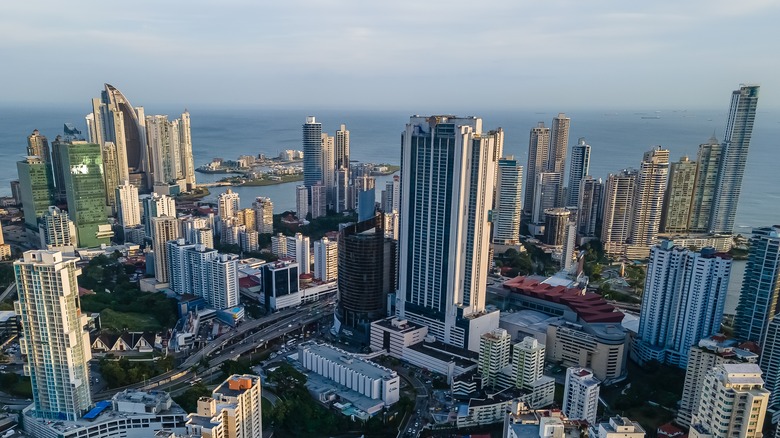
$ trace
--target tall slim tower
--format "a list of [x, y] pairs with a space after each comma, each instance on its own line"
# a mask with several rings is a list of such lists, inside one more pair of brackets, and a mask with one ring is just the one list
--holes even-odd
[[698, 150], [695, 186], [691, 201], [689, 225], [690, 231], [694, 232], [703, 233], [709, 231], [709, 221], [712, 210], [713, 201], [717, 185], [717, 180], [722, 146], [713, 135], [706, 143], [700, 145]]
[[778, 313], [777, 301], [780, 294], [780, 226], [755, 228], [750, 241], [750, 246], [747, 263], [734, 322], [734, 338], [759, 342], [763, 339], [764, 331], [770, 319]]
[[314, 242], [314, 277], [323, 281], [335, 281], [338, 277], [338, 242], [331, 240], [324, 236], [322, 239]]
[[47, 211], [49, 206], [54, 204], [54, 187], [51, 175], [44, 160], [37, 156], [29, 156], [23, 161], [17, 162], [17, 167], [21, 197], [22, 208], [24, 212], [25, 226], [32, 230], [37, 230], [38, 224], [38, 219]]
[[176, 208], [174, 199], [166, 195], [158, 195], [156, 192], [151, 195], [145, 195], [143, 199], [143, 213], [145, 228], [145, 234], [150, 240], [153, 236], [152, 223], [152, 218], [166, 216], [176, 217]]
[[336, 158], [335, 154], [334, 137], [330, 136], [323, 132], [321, 139], [322, 139], [322, 158], [323, 182], [326, 192], [326, 203], [329, 209], [335, 209], [336, 192], [335, 169]]
[[581, 180], [589, 174], [589, 166], [591, 149], [590, 145], [586, 143], [585, 138], [578, 138], [578, 143], [572, 147], [570, 169], [568, 183], [568, 198], [565, 206], [578, 207], [579, 203], [580, 188]]
[[496, 135], [482, 133], [482, 119], [474, 117], [434, 116], [428, 117], [412, 116], [402, 136], [402, 190], [399, 270], [398, 317], [428, 326], [429, 333], [445, 343], [477, 351], [481, 334], [497, 327], [496, 312], [484, 314], [490, 232], [488, 213], [492, 205], [496, 160], [495, 155]]
[[141, 224], [140, 203], [139, 199], [138, 188], [130, 184], [128, 180], [122, 184], [115, 188], [118, 210], [119, 223], [124, 227], [133, 227]]
[[550, 150], [548, 154], [548, 160], [547, 171], [559, 174], [561, 183], [558, 190], [557, 200], [555, 208], [564, 207], [566, 201], [563, 196], [564, 190], [563, 184], [565, 175], [565, 166], [566, 156], [568, 152], [568, 142], [571, 119], [566, 117], [564, 113], [559, 113], [552, 121], [552, 125], [550, 133]]
[[577, 235], [580, 240], [597, 238], [598, 225], [601, 221], [602, 217], [602, 202], [604, 194], [604, 185], [601, 179], [595, 179], [590, 176], [585, 176], [580, 183], [580, 194], [578, 198], [577, 215]]
[[322, 136], [322, 125], [316, 121], [315, 116], [306, 116], [306, 122], [302, 128], [303, 133], [302, 138], [302, 143], [304, 155], [304, 161], [303, 165], [304, 175], [304, 185], [308, 188], [315, 184], [324, 182], [323, 171]]
[[661, 231], [667, 233], [688, 232], [693, 193], [694, 195], [697, 170], [697, 166], [696, 162], [690, 161], [687, 156], [683, 156], [678, 162], [672, 163], [670, 167], [669, 180], [663, 205], [663, 211], [661, 225]]
[[15, 311], [19, 315], [23, 335], [20, 340], [21, 349], [28, 359], [25, 368], [31, 378], [35, 416], [46, 419], [74, 421], [81, 418], [89, 409], [91, 404], [88, 362], [91, 358], [89, 334], [85, 329], [87, 316], [81, 313], [77, 277], [82, 273], [76, 265], [77, 258], [64, 256], [60, 251], [34, 250], [25, 252], [22, 259], [13, 263], [19, 299], [15, 304]]
[[232, 191], [232, 189], [227, 189], [227, 191], [218, 195], [218, 213], [221, 219], [229, 219], [234, 217], [240, 209], [240, 198], [238, 193]]
[[606, 253], [612, 255], [622, 255], [625, 251], [626, 243], [630, 236], [633, 203], [637, 184], [638, 174], [635, 169], [627, 169], [615, 174], [610, 174], [606, 181], [604, 191], [604, 207], [601, 239]]
[[345, 168], [349, 170], [350, 154], [350, 131], [346, 129], [346, 125], [342, 124], [337, 132], [336, 132], [334, 145], [335, 151], [335, 169]]
[[715, 194], [713, 198], [712, 212], [710, 218], [709, 231], [713, 233], [732, 233], [741, 189], [742, 180], [746, 164], [756, 111], [759, 92], [759, 85], [741, 85], [739, 90], [735, 90], [732, 94], [731, 104], [724, 138]]
[[535, 224], [543, 224], [545, 219], [545, 211], [556, 208], [560, 203], [560, 189], [563, 184], [562, 174], [554, 172], [543, 172], [537, 174], [537, 179], [535, 187], [534, 202], [532, 210], [532, 222]]
[[536, 338], [528, 336], [521, 341], [513, 345], [512, 373], [515, 379], [515, 387], [529, 390], [533, 388], [533, 383], [542, 378], [544, 369], [545, 353], [546, 349], [544, 344], [539, 343]]
[[178, 218], [169, 216], [151, 217], [152, 235], [152, 240], [154, 253], [155, 271], [155, 278], [158, 283], [169, 283], [169, 262], [167, 241], [176, 240], [180, 237], [181, 231]]
[[496, 196], [495, 207], [493, 211], [493, 243], [513, 245], [519, 243], [520, 227], [522, 212], [522, 177], [523, 169], [512, 155], [508, 157], [499, 159], [496, 186]]
[[640, 166], [635, 194], [631, 224], [630, 244], [626, 250], [626, 255], [630, 258], [643, 258], [648, 256], [650, 247], [656, 243], [662, 217], [664, 193], [665, 192], [669, 167], [669, 151], [659, 147], [645, 153]]
[[534, 197], [536, 193], [536, 182], [539, 174], [547, 170], [548, 157], [550, 145], [550, 129], [544, 126], [544, 122], [539, 122], [536, 127], [532, 128], [530, 132], [529, 145], [529, 152], [528, 163], [526, 167], [526, 178], [524, 202], [526, 212], [530, 214], [534, 205]]
[[106, 199], [103, 172], [101, 147], [97, 144], [92, 144], [82, 141], [74, 141], [65, 145], [60, 149], [62, 165], [66, 171], [64, 180], [67, 197], [68, 212], [76, 226], [79, 245], [86, 247], [94, 247], [103, 244], [109, 244], [113, 233], [107, 220], [106, 209]]
[[186, 110], [182, 113], [181, 118], [176, 121], [179, 125], [179, 139], [180, 155], [182, 176], [186, 184], [187, 190], [193, 190], [196, 185], [195, 169], [192, 148], [191, 128], [190, 113]]
[[703, 338], [719, 332], [731, 269], [732, 261], [729, 255], [715, 252], [714, 248], [705, 248], [698, 252], [675, 246], [671, 241], [665, 240], [651, 249], [641, 309], [639, 330], [634, 345], [634, 358], [642, 364], [652, 360], [684, 368], [687, 364], [690, 347]]
[[504, 328], [496, 328], [490, 332], [483, 334], [480, 338], [478, 371], [483, 380], [483, 386], [494, 388], [497, 387], [498, 380], [501, 370], [510, 364], [510, 355], [511, 337]]
[[762, 349], [760, 360], [760, 367], [764, 374], [765, 382], [765, 388], [770, 391], [770, 395], [768, 411], [772, 414], [772, 423], [777, 423], [780, 418], [780, 318], [775, 316], [770, 319], [760, 344]]

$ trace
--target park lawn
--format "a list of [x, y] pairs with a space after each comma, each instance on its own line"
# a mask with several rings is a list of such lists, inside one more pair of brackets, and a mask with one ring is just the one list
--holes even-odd
[[101, 323], [103, 328], [113, 329], [117, 331], [149, 331], [156, 332], [163, 328], [157, 319], [153, 315], [129, 312], [120, 312], [109, 309], [104, 309], [100, 314]]

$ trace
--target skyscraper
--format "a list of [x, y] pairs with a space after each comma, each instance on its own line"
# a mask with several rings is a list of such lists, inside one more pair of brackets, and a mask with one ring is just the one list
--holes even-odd
[[311, 218], [314, 219], [325, 216], [327, 213], [327, 189], [325, 185], [318, 183], [309, 187], [310, 195], [310, 208]]
[[264, 197], [257, 197], [253, 204], [253, 208], [255, 212], [255, 222], [257, 231], [262, 234], [273, 234], [273, 204], [270, 198]]
[[143, 212], [145, 231], [146, 236], [150, 239], [153, 239], [152, 218], [164, 216], [176, 217], [176, 208], [174, 199], [166, 195], [159, 195], [156, 193], [144, 196], [142, 202], [144, 207]]
[[639, 169], [633, 207], [633, 214], [631, 220], [630, 244], [626, 249], [626, 256], [630, 258], [645, 258], [649, 253], [650, 246], [656, 244], [662, 216], [664, 195], [669, 167], [669, 151], [658, 147], [645, 153]]
[[50, 206], [48, 210], [40, 220], [39, 231], [41, 243], [41, 248], [74, 247], [78, 246], [76, 229], [74, 223], [70, 220], [67, 212], [64, 212], [55, 206]]
[[296, 233], [295, 236], [288, 236], [286, 245], [287, 251], [287, 257], [294, 259], [298, 265], [300, 274], [307, 274], [311, 272], [311, 246], [309, 236], [304, 236], [300, 233]]
[[513, 345], [512, 352], [513, 357], [512, 361], [513, 375], [515, 379], [514, 387], [529, 390], [533, 388], [533, 384], [543, 377], [545, 354], [545, 345], [538, 342], [536, 338], [530, 337], [525, 337], [522, 341]]
[[324, 183], [323, 168], [322, 139], [322, 125], [316, 121], [315, 116], [306, 116], [306, 122], [302, 127], [303, 132], [302, 141], [304, 156], [303, 171], [304, 169], [304, 185], [308, 188], [318, 183]]
[[580, 194], [578, 198], [577, 219], [577, 229], [578, 239], [581, 241], [589, 240], [597, 238], [599, 227], [602, 217], [602, 213], [604, 185], [601, 179], [595, 179], [590, 176], [585, 176], [580, 183]]
[[589, 167], [591, 147], [586, 143], [585, 138], [578, 138], [578, 143], [572, 147], [568, 184], [568, 198], [565, 206], [570, 207], [577, 207], [579, 204], [580, 188], [581, 180], [589, 174]]
[[181, 230], [178, 219], [170, 216], [151, 217], [152, 238], [155, 267], [155, 278], [158, 283], [169, 283], [169, 262], [167, 242], [179, 239]]
[[483, 386], [494, 388], [497, 387], [499, 375], [502, 369], [510, 364], [510, 355], [511, 337], [505, 329], [497, 328], [490, 332], [482, 334], [480, 338], [478, 368], [478, 372], [482, 378]]
[[698, 150], [695, 186], [691, 201], [689, 225], [690, 231], [702, 233], [709, 231], [709, 223], [716, 187], [722, 146], [713, 135], [706, 143], [700, 145]]
[[335, 281], [338, 277], [338, 242], [330, 240], [325, 236], [319, 241], [315, 241], [314, 246], [314, 278], [324, 281]]
[[768, 410], [772, 415], [772, 423], [777, 423], [780, 418], [780, 318], [775, 316], [770, 319], [760, 344], [762, 348], [760, 360], [760, 367], [764, 374], [765, 383], [764, 388], [771, 392], [768, 405]]
[[601, 240], [606, 253], [612, 255], [624, 255], [626, 243], [630, 236], [633, 203], [637, 184], [637, 171], [633, 169], [625, 169], [618, 173], [609, 175], [606, 181], [604, 191], [604, 207]]
[[335, 313], [336, 330], [341, 334], [345, 334], [363, 343], [368, 344], [370, 329], [370, 323], [387, 316], [388, 312], [387, 295], [396, 290], [396, 243], [391, 239], [385, 239], [383, 215], [378, 215], [371, 219], [343, 228], [340, 232], [338, 240], [338, 280], [339, 298]]
[[140, 192], [148, 193], [152, 185], [150, 177], [150, 165], [146, 140], [145, 120], [143, 108], [134, 108], [123, 94], [115, 87], [106, 83], [100, 97], [92, 100], [93, 111], [86, 117], [90, 142], [98, 144], [103, 148], [106, 142], [111, 142], [116, 146], [117, 163], [127, 163], [116, 168], [117, 174], [113, 179], [119, 182], [126, 180], [139, 187]]
[[680, 247], [675, 247], [671, 241], [666, 240], [651, 248], [641, 308], [639, 330], [634, 343], [634, 359], [643, 364], [652, 360], [684, 368], [687, 363], [690, 347], [701, 339], [719, 332], [731, 270], [732, 260], [727, 254], [718, 253], [712, 248], [704, 248], [699, 253]]
[[763, 436], [762, 431], [770, 392], [763, 388], [764, 383], [759, 366], [755, 364], [720, 364], [706, 373], [699, 400], [698, 411], [694, 413], [690, 433], [690, 438], [728, 438], [732, 437], [749, 438], [759, 438]]
[[91, 404], [90, 381], [88, 363], [91, 358], [89, 333], [83, 329], [87, 324], [86, 315], [81, 313], [77, 278], [81, 271], [76, 266], [77, 257], [65, 257], [59, 251], [34, 250], [25, 252], [22, 259], [13, 263], [19, 299], [15, 304], [15, 311], [19, 315], [22, 332], [20, 343], [22, 352], [28, 357], [25, 367], [31, 378], [34, 413], [37, 418], [74, 421], [81, 418], [89, 409]]
[[576, 367], [567, 368], [564, 391], [562, 411], [570, 420], [585, 420], [594, 425], [596, 421], [600, 388], [600, 383], [589, 369]]
[[232, 191], [229, 187], [227, 191], [218, 195], [218, 213], [221, 219], [229, 219], [234, 217], [240, 208], [240, 198], [238, 193]]
[[322, 139], [322, 159], [323, 179], [322, 183], [325, 187], [326, 193], [326, 200], [327, 208], [331, 209], [335, 209], [336, 193], [336, 181], [335, 164], [336, 160], [334, 147], [334, 137], [330, 136], [323, 132], [321, 139]]
[[299, 220], [305, 220], [309, 214], [309, 191], [307, 186], [300, 185], [296, 187], [296, 214]]
[[197, 403], [197, 412], [189, 415], [187, 424], [188, 436], [238, 438], [254, 438], [263, 436], [261, 404], [262, 393], [261, 388], [261, 377], [252, 375], [232, 375], [213, 391], [212, 397], [201, 397]]
[[182, 176], [185, 182], [187, 191], [192, 191], [196, 185], [195, 169], [192, 149], [191, 128], [191, 121], [189, 112], [185, 109], [184, 113], [182, 113], [181, 118], [176, 120], [179, 124], [179, 141]]
[[564, 113], [560, 113], [553, 119], [550, 134], [550, 150], [548, 154], [547, 172], [559, 174], [561, 182], [558, 191], [556, 204], [553, 208], [564, 207], [565, 201], [563, 195], [564, 191], [563, 189], [565, 165], [566, 156], [568, 152], [568, 141], [571, 119], [566, 117]]
[[106, 199], [102, 165], [102, 154], [100, 145], [79, 141], [75, 141], [64, 145], [60, 150], [63, 167], [68, 170], [64, 176], [69, 217], [75, 222], [79, 244], [84, 247], [94, 247], [103, 244], [109, 244], [113, 233], [107, 220], [106, 209]]
[[544, 122], [539, 122], [536, 127], [532, 128], [530, 132], [528, 163], [526, 167], [526, 179], [524, 201], [526, 212], [530, 214], [534, 206], [534, 198], [536, 191], [536, 183], [538, 178], [538, 174], [546, 171], [547, 167], [550, 144], [550, 130], [544, 126]]
[[520, 222], [522, 214], [522, 177], [523, 169], [512, 155], [498, 160], [496, 187], [496, 199], [493, 211], [493, 242], [497, 244], [515, 245], [519, 243], [520, 227]]
[[689, 230], [689, 224], [692, 200], [695, 189], [697, 163], [690, 161], [687, 156], [683, 156], [678, 162], [672, 163], [670, 167], [669, 178], [663, 206], [663, 211], [661, 225], [661, 231], [668, 233], [685, 232]]
[[537, 180], [535, 185], [534, 204], [532, 210], [532, 222], [535, 224], [543, 224], [545, 219], [545, 211], [551, 209], [557, 208], [560, 203], [560, 189], [563, 184], [562, 174], [554, 172], [543, 172], [538, 174]]
[[756, 111], [759, 92], [759, 85], [741, 85], [739, 90], [732, 92], [731, 104], [723, 144], [709, 227], [709, 231], [713, 233], [731, 233], [733, 229], [750, 142]]
[[778, 313], [777, 303], [780, 292], [780, 226], [755, 228], [749, 242], [749, 250], [747, 263], [734, 321], [734, 336], [738, 339], [758, 342], [762, 340], [764, 331], [770, 319]]
[[219, 254], [216, 250], [208, 248], [201, 244], [186, 244], [184, 239], [167, 241], [167, 266], [170, 289], [179, 294], [192, 294], [202, 298], [213, 308], [219, 310], [233, 307], [239, 304], [238, 270], [238, 256], [230, 254]]
[[545, 227], [543, 240], [545, 244], [552, 246], [563, 246], [567, 230], [567, 224], [568, 224], [571, 212], [564, 208], [545, 209], [544, 221]]
[[335, 145], [335, 169], [345, 168], [349, 170], [350, 162], [350, 131], [346, 129], [346, 125], [342, 124], [341, 123], [340, 128], [336, 133], [334, 147]]
[[428, 117], [412, 116], [402, 136], [402, 189], [398, 300], [398, 316], [428, 326], [429, 333], [445, 343], [477, 351], [481, 334], [488, 332], [497, 326], [497, 312], [485, 313], [485, 300], [490, 232], [488, 214], [492, 204], [496, 161], [495, 154], [496, 136], [483, 133], [481, 119], [473, 117], [434, 116]]
[[41, 134], [36, 128], [28, 138], [27, 136], [27, 155], [40, 157], [47, 164], [51, 165], [51, 158], [49, 150], [49, 144], [47, 138]]
[[29, 156], [23, 161], [17, 162], [17, 167], [22, 207], [24, 214], [25, 225], [28, 229], [37, 230], [38, 226], [38, 220], [48, 209], [49, 205], [54, 205], [54, 186], [45, 161], [41, 158], [37, 156]]
[[141, 224], [140, 203], [138, 192], [138, 188], [130, 184], [128, 180], [122, 184], [115, 188], [118, 211], [118, 215], [119, 223], [124, 227], [133, 227]]

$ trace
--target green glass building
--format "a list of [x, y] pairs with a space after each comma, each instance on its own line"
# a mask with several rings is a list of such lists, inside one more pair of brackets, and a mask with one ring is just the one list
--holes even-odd
[[79, 141], [75, 141], [60, 148], [60, 158], [62, 164], [69, 216], [75, 223], [80, 247], [94, 247], [103, 244], [110, 244], [110, 238], [114, 235], [107, 220], [105, 187], [103, 177], [103, 165], [100, 145]]
[[28, 156], [25, 161], [21, 161], [17, 162], [17, 166], [22, 205], [26, 227], [37, 232], [38, 226], [37, 220], [47, 212], [50, 205], [54, 205], [54, 187], [49, 166], [41, 157], [35, 156]]

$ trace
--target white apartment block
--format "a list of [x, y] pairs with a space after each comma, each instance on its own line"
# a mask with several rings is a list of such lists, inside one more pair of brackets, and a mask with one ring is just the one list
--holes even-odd
[[116, 188], [116, 199], [118, 210], [118, 216], [119, 222], [122, 227], [131, 227], [141, 224], [141, 215], [138, 188], [125, 180], [124, 183]]
[[397, 402], [400, 398], [400, 379], [396, 372], [355, 355], [329, 345], [312, 342], [306, 342], [298, 346], [298, 355], [300, 363], [305, 368], [374, 400], [382, 400], [387, 407]]
[[585, 420], [592, 425], [596, 423], [600, 385], [599, 380], [595, 378], [592, 372], [585, 368], [573, 367], [567, 369], [562, 411], [569, 419], [576, 420]]
[[497, 328], [480, 336], [480, 340], [478, 370], [483, 379], [483, 386], [496, 387], [498, 377], [502, 369], [510, 364], [510, 349], [511, 337], [505, 329]]
[[253, 375], [242, 375], [234, 374], [214, 390], [211, 397], [203, 397], [198, 400], [197, 413], [188, 415], [187, 430], [191, 437], [214, 438], [262, 438], [262, 392], [261, 377]]
[[314, 242], [314, 278], [319, 279], [325, 282], [329, 282], [337, 280], [338, 276], [338, 243], [323, 236], [322, 240]]

